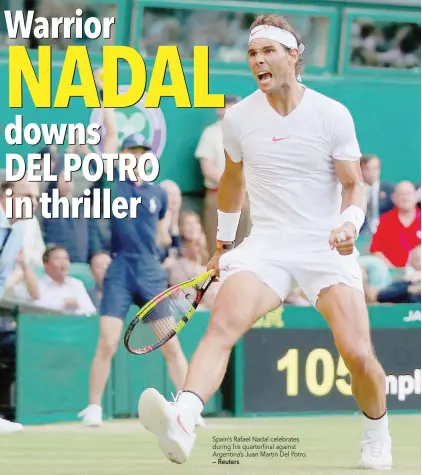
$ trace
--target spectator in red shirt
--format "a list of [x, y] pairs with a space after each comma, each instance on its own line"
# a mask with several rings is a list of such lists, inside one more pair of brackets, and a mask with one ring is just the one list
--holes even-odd
[[378, 228], [373, 237], [370, 247], [370, 252], [384, 260], [391, 267], [405, 267], [407, 263], [410, 251], [417, 246], [421, 244], [421, 212], [417, 205], [416, 187], [410, 181], [402, 181], [396, 185], [392, 198], [395, 205], [395, 208], [381, 216]]

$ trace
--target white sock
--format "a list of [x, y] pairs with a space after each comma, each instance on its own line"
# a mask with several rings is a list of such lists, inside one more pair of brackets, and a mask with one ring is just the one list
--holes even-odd
[[182, 391], [179, 395], [177, 401], [181, 406], [191, 409], [193, 411], [196, 421], [200, 415], [202, 411], [204, 406], [202, 400], [195, 394], [191, 392], [187, 391]]
[[371, 419], [364, 415], [365, 427], [365, 432], [369, 431], [374, 430], [382, 432], [388, 432], [388, 413], [386, 412], [384, 416], [379, 419], [373, 420], [375, 419]]

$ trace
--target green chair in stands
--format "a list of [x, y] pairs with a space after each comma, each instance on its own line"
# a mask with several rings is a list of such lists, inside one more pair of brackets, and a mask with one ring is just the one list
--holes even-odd
[[[76, 278], [82, 281], [86, 289], [89, 289], [95, 285], [95, 283], [88, 264], [84, 263], [71, 263], [69, 270], [69, 276]], [[44, 266], [34, 266], [33, 269], [37, 277], [42, 277], [45, 273]]]
[[89, 289], [95, 285], [93, 277], [91, 273], [89, 264], [85, 263], [72, 263], [69, 268], [69, 276], [76, 278], [82, 281], [86, 289]]
[[32, 269], [35, 273], [38, 278], [43, 277], [41, 276], [45, 275], [45, 271], [43, 266], [31, 266]]

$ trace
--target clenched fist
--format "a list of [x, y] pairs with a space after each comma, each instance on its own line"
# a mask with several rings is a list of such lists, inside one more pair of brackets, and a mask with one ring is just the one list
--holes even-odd
[[340, 255], [349, 255], [353, 253], [355, 240], [357, 236], [356, 227], [351, 223], [346, 223], [341, 226], [332, 230], [330, 236], [329, 241], [331, 249], [337, 249]]

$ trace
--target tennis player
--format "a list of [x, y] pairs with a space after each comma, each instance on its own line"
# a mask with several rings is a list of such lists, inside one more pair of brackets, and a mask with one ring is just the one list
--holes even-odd
[[[157, 233], [167, 211], [167, 194], [159, 184], [143, 182], [140, 176], [136, 184], [129, 180], [113, 182], [113, 195], [125, 198], [128, 203], [131, 198], [141, 198], [142, 202], [137, 208], [137, 218], [118, 219], [112, 215], [111, 222], [111, 246], [112, 260], [105, 277], [103, 287], [103, 296], [100, 308], [100, 335], [98, 345], [91, 369], [89, 406], [78, 414], [86, 426], [98, 426], [102, 424], [102, 397], [110, 372], [111, 362], [119, 343], [124, 320], [132, 304], [141, 307], [167, 287], [167, 274], [161, 265], [157, 243]], [[173, 339], [161, 348], [166, 361], [170, 377], [177, 390], [184, 386], [188, 365], [178, 339]], [[103, 111], [106, 133], [103, 153], [116, 153], [118, 149], [117, 124], [114, 111], [105, 107]], [[122, 153], [135, 155], [138, 159], [151, 148], [141, 134], [136, 133], [124, 138], [122, 145]], [[198, 417], [197, 424], [204, 425], [202, 417]]]
[[[363, 292], [362, 278], [355, 254], [354, 242], [363, 223], [366, 209], [365, 192], [359, 166], [360, 151], [351, 114], [344, 105], [297, 82], [303, 47], [299, 37], [281, 16], [259, 16], [251, 26], [248, 51], [248, 62], [259, 89], [227, 111], [223, 123], [226, 166], [219, 186], [217, 250], [208, 267], [219, 269], [222, 284], [213, 308], [208, 328], [192, 359], [184, 388], [172, 404], [152, 388], [147, 389], [139, 400], [139, 416], [145, 428], [156, 434], [161, 449], [172, 462], [182, 463], [187, 460], [195, 442], [194, 421], [206, 402], [221, 385], [232, 347], [262, 315], [280, 306], [290, 289], [292, 278], [296, 280], [308, 298], [328, 322], [338, 349], [351, 375], [353, 394], [363, 415], [364, 429], [360, 465], [367, 468], [388, 469], [392, 463], [391, 447], [386, 408], [385, 375], [372, 350], [368, 315]], [[232, 251], [246, 184], [250, 199], [253, 228], [250, 236]]]

